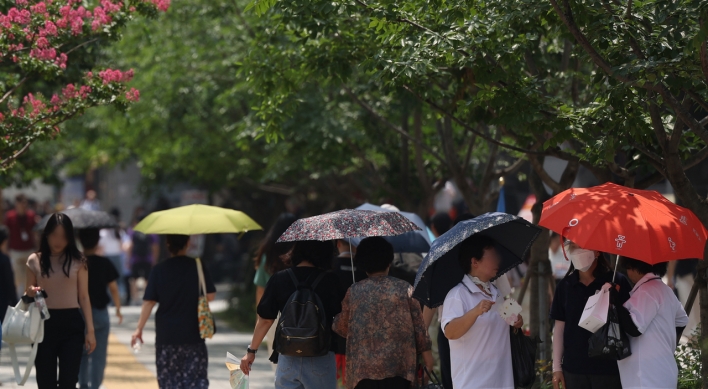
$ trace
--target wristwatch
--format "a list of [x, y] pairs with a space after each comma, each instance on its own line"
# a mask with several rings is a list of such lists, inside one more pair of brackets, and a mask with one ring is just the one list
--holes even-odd
[[247, 353], [256, 354], [257, 352], [257, 350], [252, 349], [249, 347], [251, 346], [247, 347]]

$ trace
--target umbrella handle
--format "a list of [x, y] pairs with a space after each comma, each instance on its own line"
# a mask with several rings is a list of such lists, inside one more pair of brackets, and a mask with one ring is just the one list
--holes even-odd
[[351, 239], [349, 239], [350, 255], [351, 266], [352, 276], [353, 283], [356, 283], [355, 278], [354, 266], [353, 257], [354, 255], [352, 251]]
[[616, 283], [615, 282], [615, 279], [617, 271], [618, 264], [620, 260], [621, 256], [619, 255], [617, 255], [614, 271], [613, 275], [612, 284]]

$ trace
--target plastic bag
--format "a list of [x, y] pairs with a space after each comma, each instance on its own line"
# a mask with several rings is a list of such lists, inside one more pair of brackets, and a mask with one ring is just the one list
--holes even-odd
[[621, 327], [616, 309], [614, 305], [610, 305], [607, 323], [598, 331], [591, 336], [588, 341], [588, 353], [589, 357], [604, 358], [614, 360], [621, 360], [632, 355], [628, 337]]
[[229, 381], [232, 389], [249, 389], [249, 376], [244, 374], [240, 367], [240, 361], [232, 354], [227, 352], [226, 361], [226, 365], [230, 372], [230, 377]]
[[522, 330], [510, 326], [510, 336], [512, 363], [515, 387], [520, 388], [528, 388], [534, 384], [536, 377], [535, 367], [537, 346], [540, 341], [538, 338], [533, 339], [525, 335]]

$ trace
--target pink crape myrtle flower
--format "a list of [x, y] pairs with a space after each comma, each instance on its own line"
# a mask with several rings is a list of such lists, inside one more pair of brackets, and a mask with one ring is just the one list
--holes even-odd
[[99, 71], [99, 75], [102, 79], [104, 84], [107, 84], [113, 82], [127, 82], [132, 80], [134, 73], [132, 69], [126, 72], [122, 72], [118, 70], [107, 69], [100, 72]]
[[138, 102], [140, 98], [140, 94], [139, 90], [135, 89], [136, 88], [131, 88], [127, 93], [126, 91], [126, 96], [127, 100], [135, 102]]
[[171, 2], [171, 0], [151, 0], [151, 1], [158, 9], [159, 10], [165, 12], [169, 9]]

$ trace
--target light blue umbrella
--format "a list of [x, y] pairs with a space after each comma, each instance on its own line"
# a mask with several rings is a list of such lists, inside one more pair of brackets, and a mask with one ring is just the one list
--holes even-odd
[[[428, 237], [427, 228], [422, 219], [416, 214], [407, 212], [395, 211], [378, 206], [366, 203], [356, 208], [358, 210], [363, 210], [385, 212], [396, 212], [400, 214], [420, 228], [420, 230], [405, 233], [400, 235], [384, 237], [393, 247], [395, 253], [423, 253], [428, 251], [432, 240]], [[353, 245], [358, 246], [363, 238], [353, 238], [348, 240]]]

